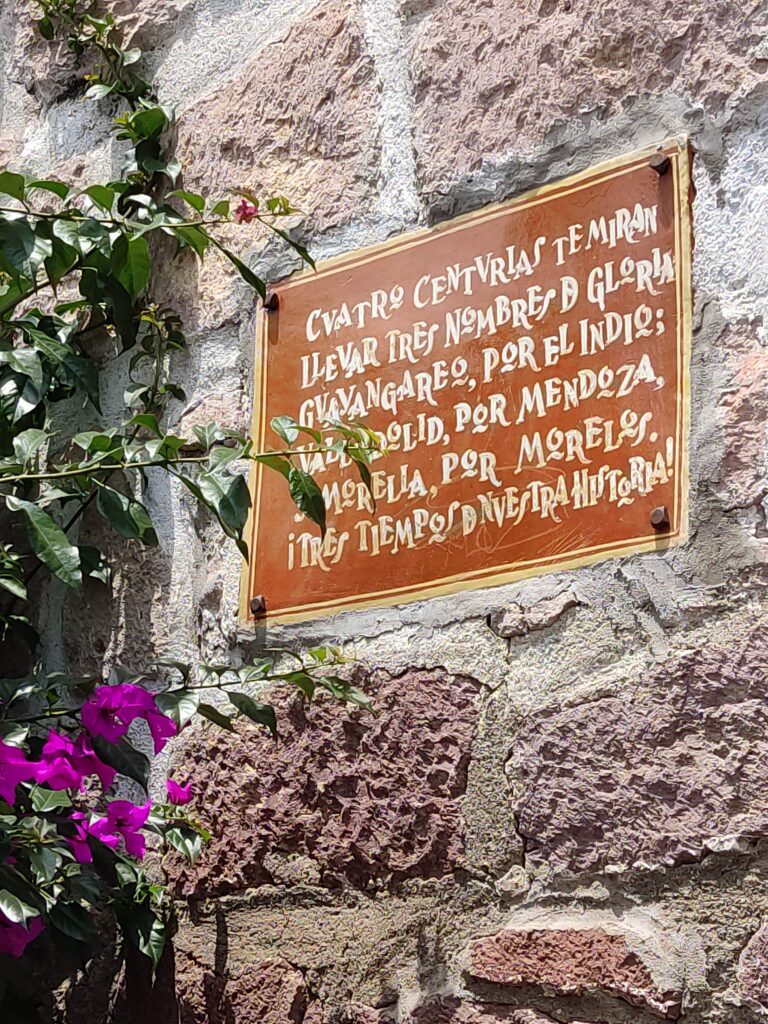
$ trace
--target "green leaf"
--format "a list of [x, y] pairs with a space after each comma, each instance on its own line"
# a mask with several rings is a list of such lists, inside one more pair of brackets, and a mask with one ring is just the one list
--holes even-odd
[[233, 476], [222, 470], [201, 473], [197, 482], [205, 501], [215, 512], [224, 526], [239, 536], [246, 523], [250, 506], [250, 494], [244, 478], [238, 474]]
[[106, 186], [96, 184], [88, 187], [80, 194], [88, 195], [101, 209], [110, 214], [115, 198], [115, 191]]
[[203, 849], [203, 837], [192, 829], [183, 827], [173, 827], [166, 830], [164, 834], [167, 842], [186, 857], [193, 866]]
[[157, 546], [158, 539], [147, 510], [142, 503], [101, 483], [98, 489], [96, 500], [97, 510], [113, 527], [121, 535], [129, 539], [139, 539], [147, 546]]
[[28, 339], [56, 368], [57, 375], [61, 377], [65, 383], [84, 390], [94, 407], [100, 411], [98, 376], [97, 368], [92, 361], [78, 355], [67, 345], [25, 322], [21, 322], [21, 327]]
[[111, 566], [109, 562], [101, 552], [95, 547], [88, 545], [78, 545], [83, 576], [93, 578], [109, 587], [111, 580]]
[[211, 238], [203, 228], [193, 225], [178, 226], [174, 225], [172, 231], [185, 246], [193, 249], [196, 254], [202, 259], [211, 243]]
[[321, 490], [311, 476], [293, 465], [289, 472], [288, 480], [289, 490], [292, 499], [301, 512], [320, 527], [323, 537], [326, 530], [326, 510]]
[[77, 249], [55, 236], [51, 239], [52, 247], [52, 254], [44, 259], [45, 270], [51, 283], [54, 287], [73, 269], [79, 257]]
[[227, 258], [235, 267], [243, 279], [256, 290], [262, 300], [266, 298], [266, 286], [264, 281], [260, 278], [242, 261], [229, 250], [221, 245], [216, 239], [210, 238], [213, 243]]
[[147, 286], [151, 271], [151, 262], [147, 240], [142, 236], [128, 238], [122, 233], [113, 247], [112, 264], [117, 278], [123, 287], [135, 301]]
[[318, 684], [338, 699], [364, 708], [371, 711], [373, 707], [370, 697], [352, 684], [336, 676], [326, 676], [318, 679]]
[[230, 204], [229, 200], [224, 199], [216, 202], [210, 210], [210, 216], [218, 216], [228, 218], [230, 211]]
[[36, 428], [29, 428], [16, 435], [13, 439], [13, 447], [16, 458], [25, 466], [31, 462], [46, 442], [49, 436], [47, 432]]
[[26, 587], [22, 579], [13, 575], [5, 570], [0, 570], [0, 587], [14, 596], [22, 600], [27, 600], [28, 594]]
[[58, 809], [72, 806], [71, 800], [66, 791], [54, 791], [37, 786], [32, 789], [31, 796], [31, 802], [33, 809], [37, 812], [49, 812]]
[[257, 456], [256, 455], [255, 460], [263, 464], [272, 470], [280, 473], [287, 480], [289, 476], [291, 465], [290, 459], [282, 456], [266, 454]]
[[7, 171], [0, 172], [0, 194], [8, 195], [18, 200], [23, 200], [25, 191], [26, 180], [24, 175], [5, 170]]
[[219, 727], [232, 732], [235, 731], [233, 726], [232, 719], [218, 710], [215, 706], [205, 703], [201, 703], [198, 708], [199, 714], [206, 719]]
[[94, 750], [98, 757], [121, 774], [136, 781], [146, 790], [148, 785], [150, 763], [147, 757], [136, 749], [124, 738], [114, 744], [107, 741], [102, 737], [94, 736], [92, 742]]
[[71, 188], [63, 182], [47, 179], [41, 180], [32, 180], [27, 186], [29, 190], [37, 189], [50, 192], [65, 200], [71, 192]]
[[36, 876], [36, 880], [38, 884], [52, 881], [64, 860], [56, 851], [49, 847], [42, 847], [30, 853], [29, 859], [31, 867]]
[[165, 928], [162, 922], [147, 903], [123, 905], [117, 908], [118, 921], [127, 939], [151, 960], [152, 964], [156, 968], [162, 955], [165, 943]]
[[10, 366], [14, 370], [25, 375], [32, 381], [36, 388], [41, 388], [43, 384], [43, 367], [38, 353], [28, 349], [17, 348], [6, 351], [0, 351], [0, 365], [4, 364]]
[[250, 697], [238, 692], [226, 691], [228, 699], [240, 712], [254, 722], [267, 727], [275, 738], [277, 737], [277, 724], [275, 712], [272, 706], [259, 704]]
[[54, 39], [54, 28], [53, 24], [48, 16], [44, 16], [43, 18], [36, 20], [35, 23], [40, 34], [45, 40], [50, 41]]
[[297, 671], [286, 674], [280, 677], [294, 685], [310, 700], [313, 698], [316, 687], [316, 682], [307, 672]]
[[300, 433], [304, 433], [311, 437], [319, 445], [322, 441], [322, 435], [319, 431], [302, 424], [298, 424], [291, 416], [280, 416], [272, 419], [271, 424], [272, 429], [284, 440], [290, 445], [296, 440]]
[[81, 905], [72, 901], [59, 900], [49, 913], [48, 918], [53, 927], [71, 939], [91, 945], [95, 943], [98, 938], [98, 932], [90, 913]]
[[45, 259], [53, 253], [51, 241], [38, 237], [26, 219], [8, 220], [0, 220], [0, 268], [5, 270], [15, 280], [22, 278], [32, 281], [39, 267]]
[[131, 126], [136, 135], [145, 140], [158, 138], [168, 124], [168, 117], [161, 106], [153, 106], [142, 110], [134, 114], [130, 119]]
[[199, 213], [203, 213], [205, 206], [205, 201], [203, 196], [199, 194], [186, 191], [182, 189], [173, 191], [168, 195], [171, 197], [178, 197]]
[[0, 889], [0, 911], [12, 922], [16, 924], [22, 924], [26, 927], [29, 920], [38, 917], [40, 913], [37, 909], [24, 902], [12, 893], [5, 889]]
[[218, 425], [214, 423], [203, 425], [193, 427], [193, 432], [203, 448], [207, 450], [216, 442], [224, 438], [224, 433]]
[[87, 88], [84, 98], [96, 100], [103, 98], [112, 93], [115, 87], [114, 85], [108, 85], [104, 83], [97, 83]]
[[156, 694], [155, 703], [160, 711], [174, 720], [179, 729], [183, 728], [192, 718], [197, 711], [200, 701], [200, 694], [194, 690], [180, 689]]
[[82, 574], [78, 549], [71, 544], [63, 531], [44, 510], [33, 503], [9, 495], [6, 499], [7, 507], [12, 511], [18, 511], [24, 514], [31, 546], [37, 557], [50, 568], [55, 575], [70, 587], [79, 588], [82, 584]]

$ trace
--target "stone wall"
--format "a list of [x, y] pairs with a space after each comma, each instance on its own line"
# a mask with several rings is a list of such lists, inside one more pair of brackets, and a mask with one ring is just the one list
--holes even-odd
[[[613, 1024], [675, 1018], [690, 1024], [742, 1024], [768, 1017], [768, 558], [766, 504], [768, 492], [768, 8], [752, 0], [111, 0], [148, 54], [163, 99], [179, 109], [178, 140], [188, 185], [282, 190], [308, 211], [306, 238], [315, 257], [329, 257], [509, 196], [678, 132], [689, 132], [695, 149], [695, 327], [692, 368], [691, 541], [681, 548], [397, 609], [352, 614], [247, 638], [236, 627], [238, 555], [180, 494], [153, 479], [148, 493], [161, 541], [160, 557], [126, 548], [113, 599], [86, 610], [53, 590], [46, 601], [46, 656], [51, 666], [143, 668], [157, 657], [245, 658], [263, 644], [337, 641], [363, 661], [379, 716], [277, 695], [284, 734], [278, 746], [252, 730], [235, 739], [200, 731], [187, 742], [182, 759], [203, 798], [216, 838], [195, 872], [167, 863], [178, 899], [178, 932], [155, 985], [126, 1003], [125, 978], [142, 969], [106, 956], [60, 992], [45, 1021], [175, 1021], [194, 1024]], [[103, 107], [82, 103], [73, 64], [32, 37], [22, 1], [4, 0], [0, 13], [0, 155], [20, 170], [106, 177], [120, 164]], [[179, 369], [190, 403], [173, 411], [173, 423], [213, 417], [241, 427], [249, 417], [255, 306], [252, 296], [215, 258], [201, 270], [188, 262], [169, 269], [164, 294], [183, 307], [192, 344]], [[285, 251], [263, 240], [248, 259], [273, 280], [291, 269]], [[115, 370], [104, 374], [103, 405], [118, 409], [124, 381]]]

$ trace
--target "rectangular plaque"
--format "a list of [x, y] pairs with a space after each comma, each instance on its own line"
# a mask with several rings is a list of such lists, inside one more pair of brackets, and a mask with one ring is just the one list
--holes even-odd
[[675, 139], [441, 225], [321, 264], [276, 286], [278, 309], [260, 313], [253, 434], [258, 451], [283, 447], [268, 424], [278, 414], [320, 429], [326, 419], [367, 423], [384, 437], [390, 450], [371, 466], [375, 506], [353, 466], [308, 455], [295, 461], [323, 487], [328, 508], [327, 536], [296, 512], [283, 477], [256, 464], [250, 480], [254, 501], [248, 535], [252, 558], [242, 581], [241, 618], [252, 622], [251, 597], [263, 594], [267, 619], [289, 621], [367, 606], [394, 604], [475, 588], [683, 542], [687, 534], [687, 441], [689, 406], [691, 204], [690, 159], [687, 141]]

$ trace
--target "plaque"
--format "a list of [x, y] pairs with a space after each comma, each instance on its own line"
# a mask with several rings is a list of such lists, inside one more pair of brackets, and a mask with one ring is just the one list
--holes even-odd
[[677, 138], [440, 225], [326, 262], [276, 285], [274, 309], [259, 312], [253, 429], [256, 451], [285, 448], [269, 422], [280, 415], [321, 431], [328, 420], [367, 424], [381, 436], [388, 451], [370, 465], [372, 497], [353, 466], [337, 454], [329, 461], [309, 452], [294, 459], [323, 489], [328, 512], [326, 535], [294, 509], [283, 477], [255, 463], [251, 477], [253, 506], [247, 532], [251, 557], [242, 582], [241, 617], [286, 622], [357, 608], [396, 604], [504, 583], [520, 578], [682, 543], [687, 535], [687, 449], [691, 320], [691, 184], [689, 144]]

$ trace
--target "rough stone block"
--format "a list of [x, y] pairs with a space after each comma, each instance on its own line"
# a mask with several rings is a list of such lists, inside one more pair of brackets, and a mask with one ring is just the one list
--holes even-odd
[[280, 738], [276, 743], [262, 730], [245, 725], [237, 737], [204, 729], [182, 754], [200, 802], [213, 825], [214, 839], [195, 870], [172, 864], [178, 890], [186, 895], [217, 895], [280, 880], [279, 865], [283, 860], [292, 882], [303, 864], [308, 873], [307, 880], [327, 885], [377, 886], [412, 877], [438, 877], [465, 866], [463, 839], [465, 825], [459, 801], [466, 788], [469, 753], [476, 722], [478, 684], [470, 678], [437, 672], [410, 671], [396, 678], [382, 672], [363, 684], [374, 700], [377, 715], [347, 708], [320, 697], [308, 705], [297, 699], [276, 701]]
[[378, 85], [355, 6], [346, 0], [322, 3], [312, 13], [292, 27], [285, 38], [244, 66], [240, 74], [180, 115], [178, 129], [178, 154], [185, 169], [185, 187], [207, 191], [246, 188], [263, 197], [279, 192], [307, 212], [313, 225], [322, 228], [348, 221], [370, 200], [376, 185], [378, 153], [377, 113]]
[[[467, 1002], [456, 997], [445, 997], [430, 1002], [418, 1008], [406, 1021], [415, 1024], [555, 1024], [554, 1018], [534, 1010], [514, 1008], [500, 1004]], [[588, 1024], [588, 1022], [573, 1020], [569, 1024]]]
[[550, 926], [542, 928], [530, 926], [508, 928], [493, 935], [475, 940], [470, 947], [471, 974], [475, 979], [514, 989], [533, 986], [565, 996], [604, 995], [618, 998], [666, 1019], [676, 1019], [681, 1013], [682, 989], [659, 985], [641, 951], [647, 939], [621, 933], [612, 921], [610, 928], [558, 926], [554, 915]]
[[735, 6], [727, 0], [656, 0], [634, 5], [618, 0], [561, 4], [554, 0], [447, 0], [422, 19], [413, 31], [412, 54], [416, 122], [415, 141], [421, 186], [428, 194], [444, 190], [450, 182], [510, 154], [524, 155], [540, 144], [555, 125], [589, 112], [603, 119], [616, 113], [636, 96], [675, 94], [692, 97], [709, 111], [719, 112], [732, 94], [745, 91], [761, 79], [765, 65], [758, 49], [766, 30], [766, 11], [757, 0]]
[[529, 717], [516, 737], [509, 772], [515, 795], [517, 829], [526, 843], [526, 862], [572, 873], [621, 869], [629, 866], [672, 865], [696, 860], [712, 850], [739, 848], [740, 840], [768, 835], [768, 702], [768, 626], [763, 619], [733, 617], [695, 643], [702, 645], [677, 656], [640, 681], [644, 695], [634, 699], [602, 698], [564, 709], [548, 708]]
[[568, 610], [579, 606], [584, 603], [572, 591], [567, 591], [524, 607], [514, 602], [507, 608], [491, 614], [489, 625], [500, 637], [507, 638], [525, 635], [530, 632], [544, 629], [556, 623]]
[[757, 1011], [768, 1015], [768, 926], [764, 924], [754, 935], [744, 949], [739, 959], [738, 970], [738, 986], [741, 997], [749, 1005], [753, 1006]]

